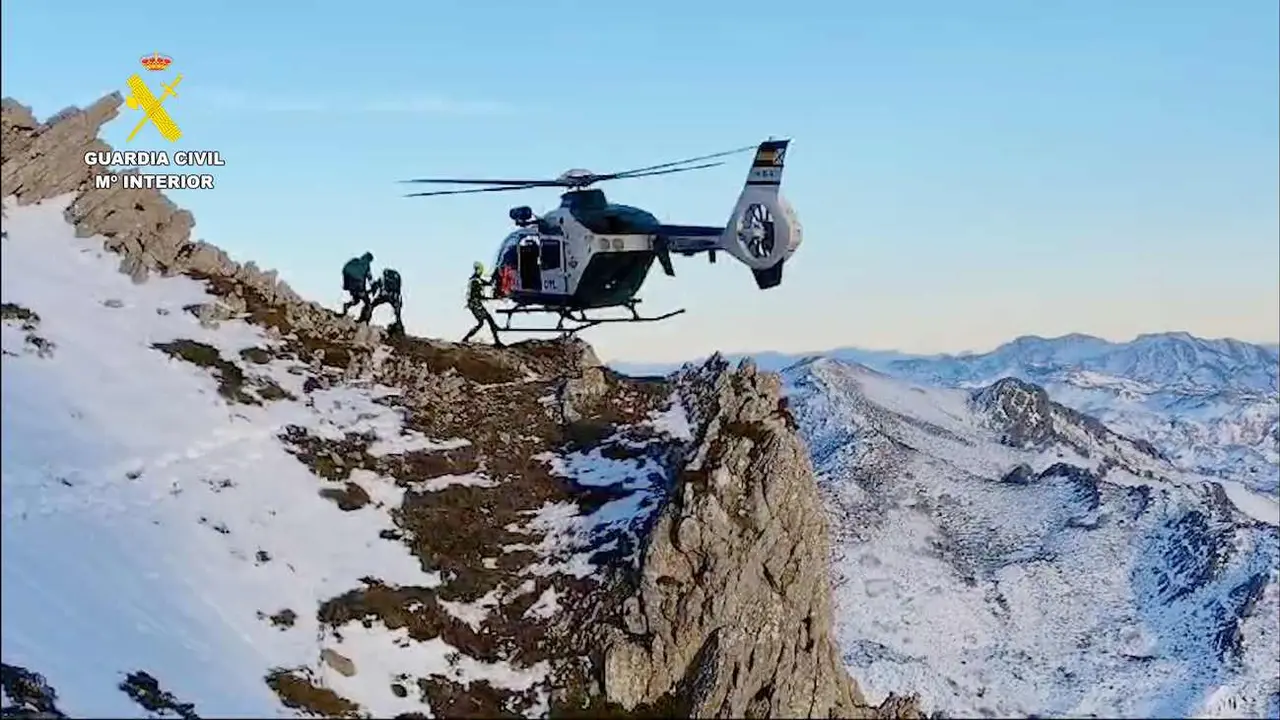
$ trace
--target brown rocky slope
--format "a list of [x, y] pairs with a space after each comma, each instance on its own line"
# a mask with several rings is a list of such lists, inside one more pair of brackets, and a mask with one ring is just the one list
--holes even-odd
[[[611, 373], [581, 342], [525, 342], [503, 351], [413, 337], [389, 339], [300, 297], [272, 272], [235, 262], [217, 247], [191, 238], [195, 218], [155, 190], [93, 189], [83, 152], [109, 149], [98, 137], [100, 127], [117, 115], [123, 98], [113, 93], [83, 110], [69, 109], [41, 124], [18, 102], [3, 100], [1, 193], [26, 205], [72, 194], [65, 218], [82, 238], [99, 236], [135, 283], [181, 274], [205, 282], [213, 301], [186, 309], [208, 327], [239, 318], [264, 328], [279, 344], [261, 353], [308, 363], [307, 389], [373, 380], [402, 391], [394, 400], [413, 429], [434, 437], [461, 437], [468, 444], [453, 450], [374, 456], [368, 436], [326, 441], [298, 427], [283, 428], [279, 441], [328, 484], [321, 493], [346, 510], [370, 502], [352, 472], [376, 471], [409, 489], [400, 507], [391, 509], [398, 537], [427, 566], [450, 578], [446, 585], [433, 589], [390, 586], [374, 578], [315, 607], [277, 612], [270, 621], [286, 628], [299, 610], [334, 628], [354, 619], [407, 629], [415, 641], [440, 637], [474, 658], [551, 664], [549, 712], [553, 715], [635, 714], [710, 717], [918, 717], [913, 700], [892, 696], [879, 707], [868, 707], [842, 665], [832, 640], [827, 529], [806, 451], [780, 399], [778, 378], [747, 365], [731, 368], [718, 358], [669, 378], [637, 379]], [[618, 489], [586, 485], [548, 469], [541, 455], [571, 451], [632, 460], [649, 478], [648, 497], [629, 524], [592, 537], [597, 574], [587, 578], [552, 572], [532, 581], [520, 571], [529, 562], [539, 536], [519, 522], [542, 503], [571, 502], [588, 510], [622, 497]], [[436, 716], [497, 716], [525, 712], [535, 704], [531, 695], [435, 676], [410, 679]], [[289, 393], [246, 390], [251, 368], [269, 357], [222, 358], [197, 342], [179, 341], [156, 349], [210, 369], [228, 402], [268, 403]], [[310, 714], [356, 716], [364, 709], [316, 683], [304, 669], [279, 668], [264, 677], [286, 705]], [[689, 420], [691, 438], [658, 437], [644, 420], [675, 403]], [[454, 486], [432, 493], [412, 491], [425, 480], [480, 469], [503, 482], [492, 486]], [[570, 610], [542, 625], [528, 619], [528, 609], [544, 586], [554, 586]], [[494, 596], [507, 598], [476, 628], [443, 611], [449, 603], [475, 603]], [[329, 650], [324, 662], [346, 674], [342, 656]]]

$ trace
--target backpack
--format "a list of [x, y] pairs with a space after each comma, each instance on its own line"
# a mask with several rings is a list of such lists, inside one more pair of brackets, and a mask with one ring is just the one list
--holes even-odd
[[401, 288], [401, 277], [397, 271], [390, 269], [385, 269], [382, 274], [382, 283], [383, 291], [389, 295], [399, 295]]
[[342, 272], [346, 284], [357, 284], [362, 285], [365, 281], [366, 276], [369, 271], [369, 264], [361, 258], [356, 257], [344, 264]]

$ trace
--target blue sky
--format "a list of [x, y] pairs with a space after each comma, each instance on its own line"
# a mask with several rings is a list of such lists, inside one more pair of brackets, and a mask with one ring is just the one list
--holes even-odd
[[[510, 226], [505, 211], [514, 204], [551, 207], [557, 196], [543, 192], [406, 200], [395, 180], [422, 175], [553, 176], [568, 168], [622, 169], [751, 144], [771, 135], [793, 137], [784, 191], [804, 222], [805, 240], [780, 288], [760, 293], [743, 266], [677, 258], [677, 278], [652, 275], [642, 294], [651, 310], [686, 307], [688, 314], [663, 324], [600, 329], [587, 336], [608, 359], [672, 360], [720, 350], [805, 350], [847, 345], [932, 352], [988, 348], [1019, 334], [1091, 333], [1118, 339], [1161, 329], [1275, 342], [1280, 326], [1280, 74], [1280, 13], [1274, 0], [1110, 0], [847, 2], [520, 0], [349, 3], [328, 1], [180, 3], [161, 12], [157, 3], [17, 0], [4, 3], [2, 92], [34, 107], [39, 117], [121, 88], [142, 54], [159, 50], [184, 77], [179, 97], [165, 104], [184, 130], [183, 148], [222, 150], [217, 190], [173, 193], [198, 218], [197, 236], [280, 272], [298, 291], [324, 303], [339, 302], [339, 265], [365, 248], [406, 276], [406, 321], [414, 333], [460, 336], [471, 322], [462, 306], [463, 284], [473, 259], [487, 261]], [[667, 222], [723, 224], [746, 175], [746, 156], [709, 171], [606, 185], [611, 198], [648, 208]], [[148, 128], [130, 148], [171, 148]], [[111, 123], [106, 138], [119, 148], [133, 120]]]

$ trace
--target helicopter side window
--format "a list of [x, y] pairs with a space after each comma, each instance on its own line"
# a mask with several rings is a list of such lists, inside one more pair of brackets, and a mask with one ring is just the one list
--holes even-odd
[[515, 267], [517, 263], [517, 246], [513, 244], [506, 248], [501, 255], [500, 265]]
[[561, 264], [561, 260], [562, 244], [559, 240], [550, 238], [543, 238], [541, 241], [541, 248], [540, 265], [543, 270], [556, 270], [560, 268]]
[[520, 237], [520, 233], [513, 233], [505, 238], [498, 251], [495, 261], [495, 266], [509, 265], [514, 267], [516, 264], [517, 248]]

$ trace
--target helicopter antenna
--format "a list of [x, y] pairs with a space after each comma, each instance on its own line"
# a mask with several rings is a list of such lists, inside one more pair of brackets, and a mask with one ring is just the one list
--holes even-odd
[[582, 189], [598, 182], [660, 175], [704, 169], [720, 165], [724, 162], [704, 162], [752, 150], [752, 146], [731, 150], [628, 170], [604, 174], [599, 174], [582, 171], [570, 171], [554, 179], [529, 180], [453, 178], [419, 178], [400, 181], [409, 184], [441, 184], [486, 186], [478, 188], [412, 193], [404, 197], [421, 197], [489, 192], [502, 192], [547, 187]]

